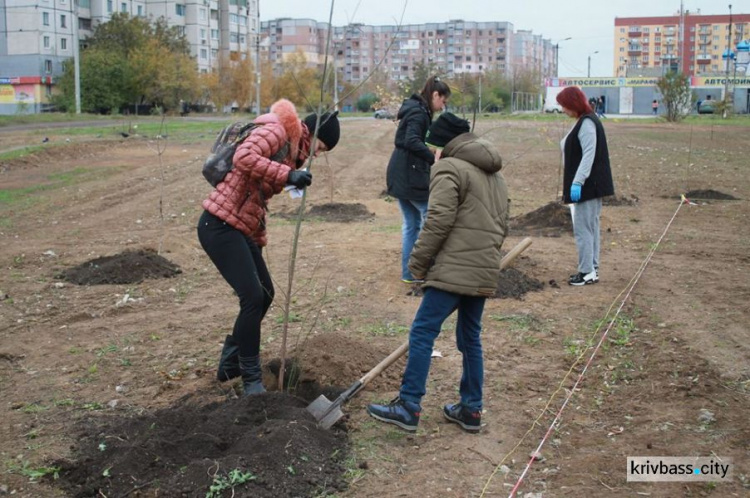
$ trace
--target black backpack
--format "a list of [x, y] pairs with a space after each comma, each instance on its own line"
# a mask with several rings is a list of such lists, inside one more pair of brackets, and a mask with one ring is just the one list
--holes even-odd
[[217, 137], [211, 149], [211, 152], [205, 161], [202, 170], [203, 175], [210, 184], [214, 187], [224, 179], [226, 175], [233, 167], [233, 157], [238, 145], [243, 142], [258, 125], [252, 122], [235, 122], [223, 128]]
[[[205, 161], [202, 170], [202, 174], [210, 184], [214, 187], [224, 180], [227, 173], [233, 169], [233, 159], [237, 146], [243, 142], [252, 132], [256, 127], [261, 126], [253, 122], [239, 121], [226, 126], [218, 135], [211, 149], [211, 152]], [[282, 162], [286, 157], [289, 151], [288, 142], [277, 152], [270, 159], [277, 162]]]

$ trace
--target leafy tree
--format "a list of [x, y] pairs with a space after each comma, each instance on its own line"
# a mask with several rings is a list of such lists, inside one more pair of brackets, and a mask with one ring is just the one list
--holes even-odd
[[656, 85], [662, 96], [662, 100], [666, 109], [665, 118], [671, 122], [676, 122], [682, 120], [692, 110], [692, 96], [689, 76], [678, 72], [668, 72], [658, 80]]
[[373, 104], [378, 100], [376, 95], [373, 93], [365, 93], [357, 99], [356, 107], [358, 111], [364, 112], [368, 112], [373, 110]]
[[221, 56], [217, 61], [213, 72], [203, 78], [212, 101], [219, 109], [223, 109], [227, 106], [236, 102], [239, 108], [246, 108], [255, 97], [254, 93], [255, 87], [255, 74], [253, 64], [248, 56], [238, 56], [234, 59]]
[[[123, 54], [110, 51], [106, 49], [90, 48], [85, 51], [85, 57], [81, 57], [81, 111], [89, 113], [106, 113], [118, 109], [130, 100], [132, 75], [129, 65]], [[53, 101], [59, 109], [66, 111], [75, 111], [75, 96], [73, 68], [73, 60], [71, 59], [64, 63], [64, 72], [58, 83], [58, 87], [62, 91], [53, 97]]]
[[[89, 112], [110, 112], [130, 103], [148, 103], [169, 108], [177, 106], [180, 100], [192, 100], [199, 92], [196, 65], [190, 54], [187, 41], [161, 19], [152, 24], [145, 18], [116, 13], [109, 22], [98, 25], [93, 34], [86, 42], [87, 47], [81, 51], [81, 88], [82, 108]], [[65, 65], [65, 72], [61, 79], [60, 89], [62, 94], [55, 99], [61, 108], [70, 109], [74, 100], [73, 66], [72, 62]]]
[[321, 78], [316, 69], [308, 66], [306, 56], [299, 50], [287, 58], [282, 65], [282, 72], [274, 81], [274, 100], [281, 98], [286, 98], [293, 102], [300, 110], [305, 109], [310, 112], [315, 109], [320, 99], [320, 86]]
[[420, 61], [415, 63], [413, 69], [413, 77], [407, 80], [406, 86], [404, 90], [404, 96], [407, 97], [416, 93], [420, 93], [424, 85], [428, 78], [434, 75], [441, 76], [439, 72], [439, 67], [433, 62], [424, 63]]

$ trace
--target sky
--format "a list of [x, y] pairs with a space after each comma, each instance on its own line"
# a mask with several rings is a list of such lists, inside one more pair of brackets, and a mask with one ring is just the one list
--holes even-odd
[[[591, 77], [613, 76], [614, 17], [644, 17], [673, 15], [680, 11], [680, 0], [333, 0], [332, 25], [339, 26], [353, 22], [374, 25], [417, 24], [432, 22], [446, 22], [452, 19], [471, 21], [511, 22], [516, 30], [530, 30], [555, 44], [559, 42], [559, 76], [587, 76], [589, 56], [591, 56]], [[327, 23], [331, 12], [331, 0], [260, 0], [260, 17], [262, 22], [280, 17], [307, 18]], [[707, 15], [729, 14], [729, 4], [733, 14], [750, 14], [750, 0], [683, 0], [684, 9]]]

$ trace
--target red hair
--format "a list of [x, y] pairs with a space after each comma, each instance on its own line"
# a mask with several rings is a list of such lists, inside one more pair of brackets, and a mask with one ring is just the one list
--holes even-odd
[[589, 104], [585, 95], [578, 87], [565, 87], [556, 97], [557, 102], [563, 107], [574, 112], [579, 117], [582, 115], [592, 113], [593, 110]]

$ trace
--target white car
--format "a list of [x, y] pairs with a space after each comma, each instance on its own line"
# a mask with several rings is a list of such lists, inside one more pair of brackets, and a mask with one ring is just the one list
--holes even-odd
[[549, 101], [545, 101], [543, 109], [545, 113], [562, 113], [563, 111], [561, 106], [555, 101], [551, 102]]
[[386, 109], [380, 109], [375, 111], [374, 116], [375, 119], [394, 119], [394, 116]]

